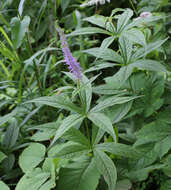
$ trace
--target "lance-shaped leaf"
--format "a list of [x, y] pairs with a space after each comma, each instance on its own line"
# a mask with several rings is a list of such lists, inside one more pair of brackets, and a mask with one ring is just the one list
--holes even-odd
[[90, 148], [88, 146], [73, 142], [69, 141], [66, 143], [60, 144], [60, 145], [58, 144], [52, 147], [48, 153], [49, 158], [50, 157], [54, 157], [65, 158], [69, 159], [77, 157], [77, 158], [83, 155], [88, 155], [89, 151], [90, 153]]
[[47, 96], [34, 99], [27, 102], [28, 103], [37, 103], [50, 106], [57, 108], [66, 109], [66, 110], [76, 112], [81, 113], [81, 108], [80, 108], [73, 104], [69, 98], [66, 94], [62, 94], [58, 95], [52, 96]]
[[92, 48], [82, 51], [84, 52], [94, 56], [98, 58], [100, 58], [107, 61], [111, 61], [119, 63], [123, 63], [122, 57], [116, 52], [114, 50], [107, 48], [106, 48], [102, 51], [101, 52], [101, 48]]
[[81, 28], [74, 31], [68, 35], [66, 36], [75, 36], [79, 35], [92, 34], [97, 34], [98, 33], [111, 35], [111, 33], [105, 30], [95, 27], [83, 27], [85, 28]]
[[152, 71], [165, 72], [167, 71], [165, 67], [157, 61], [146, 59], [142, 60], [139, 60], [135, 62], [132, 64], [130, 64], [134, 67], [136, 67], [140, 69], [143, 69]]
[[117, 177], [117, 172], [115, 166], [113, 162], [109, 157], [108, 155], [103, 152], [99, 150], [95, 150], [94, 152], [96, 163], [97, 166], [99, 171], [104, 177], [104, 178], [108, 185], [109, 189], [110, 190], [114, 190], [115, 188]]
[[88, 118], [98, 127], [105, 131], [111, 135], [116, 142], [117, 140], [117, 138], [111, 122], [109, 118], [102, 113], [94, 113], [92, 112], [88, 114]]
[[118, 104], [122, 104], [133, 100], [137, 98], [138, 98], [138, 96], [134, 96], [130, 97], [132, 96], [125, 97], [111, 96], [113, 97], [106, 98], [106, 99], [102, 101], [93, 108], [92, 108], [90, 112], [98, 112], [103, 110], [108, 107]]
[[119, 143], [109, 142], [111, 143], [103, 143], [95, 145], [95, 149], [102, 150], [100, 151], [105, 151], [113, 154], [116, 155], [124, 157], [133, 158], [135, 159], [140, 158], [138, 157], [142, 155], [136, 151], [138, 150], [136, 150], [131, 146]]
[[67, 117], [63, 120], [61, 124], [57, 130], [54, 138], [51, 144], [51, 145], [55, 143], [62, 135], [75, 125], [82, 122], [84, 118], [82, 115], [76, 114], [72, 114], [74, 115], [71, 115]]

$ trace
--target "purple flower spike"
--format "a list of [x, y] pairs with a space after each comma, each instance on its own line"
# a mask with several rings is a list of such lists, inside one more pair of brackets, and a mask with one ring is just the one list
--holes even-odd
[[77, 62], [76, 58], [73, 57], [68, 45], [65, 34], [64, 33], [60, 27], [57, 27], [57, 30], [59, 34], [62, 46], [62, 50], [64, 55], [65, 61], [68, 66], [69, 69], [72, 74], [73, 72], [73, 74], [76, 78], [77, 79], [81, 79], [82, 77], [82, 70], [80, 66], [80, 64], [81, 63]]

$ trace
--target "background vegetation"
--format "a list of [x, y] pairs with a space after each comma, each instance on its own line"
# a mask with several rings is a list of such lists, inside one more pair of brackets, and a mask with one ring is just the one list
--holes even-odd
[[[171, 29], [171, 2], [167, 0], [114, 0], [101, 4], [84, 7], [79, 7], [84, 1], [76, 0], [0, 0], [0, 7], [0, 190], [80, 190], [171, 190], [171, 53], [171, 45], [170, 41]], [[77, 79], [69, 70], [65, 62], [60, 39], [57, 30], [61, 26], [67, 37], [67, 41], [73, 55], [80, 63], [83, 73], [81, 79]], [[142, 16], [143, 12], [148, 12], [147, 16]]]

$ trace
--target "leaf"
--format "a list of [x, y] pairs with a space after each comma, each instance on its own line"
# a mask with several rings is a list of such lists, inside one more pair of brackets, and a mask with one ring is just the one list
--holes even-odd
[[89, 147], [89, 145], [90, 145], [88, 140], [84, 135], [82, 132], [75, 128], [72, 128], [66, 132], [62, 137], [63, 138], [69, 141], [75, 142], [86, 146]]
[[119, 83], [118, 88], [120, 88], [126, 81], [131, 75], [132, 73], [134, 68], [132, 64], [129, 64], [129, 65], [121, 67], [119, 71], [111, 77], [109, 77], [105, 78], [106, 83], [112, 84], [115, 83]]
[[19, 5], [18, 10], [20, 17], [22, 16], [24, 4], [25, 2], [25, 0], [20, 0], [20, 1]]
[[128, 23], [128, 22], [133, 15], [133, 11], [131, 9], [127, 9], [123, 12], [125, 13], [122, 13], [119, 17], [117, 24], [117, 31], [118, 33], [121, 32]]
[[114, 105], [121, 104], [131, 101], [137, 98], [138, 98], [138, 96], [134, 96], [130, 97], [132, 96], [124, 97], [112, 96], [108, 98], [107, 98], [104, 100], [99, 102], [99, 104], [98, 104], [93, 108], [89, 111], [92, 112], [98, 112], [104, 110], [106, 108], [110, 107]]
[[3, 145], [8, 149], [12, 148], [15, 144], [18, 138], [19, 133], [19, 129], [18, 124], [16, 119], [12, 119], [11, 122], [10, 126], [8, 127], [6, 132], [5, 135], [3, 142]]
[[107, 31], [96, 27], [83, 27], [85, 28], [81, 28], [74, 31], [68, 35], [66, 36], [75, 36], [79, 35], [94, 34], [100, 33], [103, 34], [108, 34], [108, 35], [112, 34]]
[[138, 44], [142, 45], [144, 48], [146, 45], [146, 40], [144, 34], [139, 30], [133, 28], [129, 30], [127, 30], [121, 34], [122, 37], [122, 35], [124, 36], [132, 42]]
[[4, 153], [0, 151], [0, 163], [7, 157]]
[[171, 148], [171, 135], [168, 136], [161, 141], [155, 144], [154, 151], [158, 153], [158, 155], [160, 158], [161, 159]]
[[145, 168], [132, 171], [128, 172], [126, 175], [129, 179], [133, 181], [133, 182], [142, 181], [146, 180], [150, 172], [151, 172], [156, 169], [160, 169], [164, 167], [166, 165], [162, 164], [155, 164], [157, 165], [153, 165]]
[[21, 45], [24, 38], [25, 34], [26, 33], [30, 23], [30, 18], [29, 16], [25, 16], [21, 22], [20, 19], [16, 17], [12, 18], [11, 23], [12, 31], [12, 35], [13, 45], [15, 49], [18, 49]]
[[59, 184], [58, 188], [64, 190], [72, 189], [73, 190], [95, 190], [98, 184], [99, 177], [99, 172], [97, 171], [96, 164], [94, 158], [87, 157], [83, 157], [83, 158], [72, 164], [71, 164], [65, 168], [60, 169], [59, 176]]
[[84, 106], [86, 114], [88, 111], [89, 111], [91, 103], [92, 97], [92, 90], [91, 81], [85, 76], [83, 76], [82, 81], [80, 83], [80, 94], [82, 102]]
[[119, 63], [122, 63], [123, 61], [121, 56], [116, 52], [111, 49], [107, 48], [103, 49], [105, 50], [103, 51], [102, 52], [100, 48], [93, 48], [85, 50], [82, 52], [87, 53], [94, 56], [98, 58], [100, 58], [107, 61], [111, 61]]
[[70, 4], [71, 0], [62, 0], [61, 2], [62, 12], [64, 12], [69, 5], [69, 2]]
[[114, 190], [115, 188], [117, 177], [117, 172], [115, 166], [113, 162], [104, 152], [97, 150], [94, 151], [95, 156], [96, 164], [100, 173], [104, 176], [104, 178], [108, 185], [109, 190]]
[[51, 96], [47, 96], [34, 99], [26, 102], [27, 103], [37, 103], [50, 106], [57, 108], [66, 109], [66, 110], [80, 113], [82, 112], [81, 108], [78, 107], [74, 105], [66, 94], [58, 94], [60, 95]]
[[84, 117], [78, 114], [75, 114], [71, 115], [64, 119], [56, 132], [55, 136], [52, 142], [51, 141], [51, 146], [66, 132], [75, 125], [82, 122], [84, 118]]
[[24, 173], [25, 173], [32, 170], [34, 168], [43, 160], [45, 155], [46, 149], [47, 148], [43, 145], [38, 143], [32, 143], [25, 149], [24, 150], [19, 157], [19, 164]]
[[119, 64], [110, 63], [102, 61], [97, 61], [93, 63], [96, 65], [91, 67], [85, 71], [84, 72], [84, 73], [93, 72], [91, 71], [96, 71], [107, 68], [113, 67]]
[[106, 24], [107, 18], [101, 15], [92, 15], [94, 16], [84, 18], [83, 21], [87, 21], [91, 23], [92, 24], [96, 25], [103, 28], [106, 28]]
[[100, 140], [101, 140], [105, 133], [105, 131], [100, 128], [98, 128], [98, 127], [94, 125], [92, 129], [92, 143], [93, 145], [98, 144]]
[[111, 135], [115, 141], [116, 142], [117, 140], [116, 135], [115, 133], [111, 122], [110, 119], [103, 114], [101, 113], [96, 113], [90, 112], [88, 115], [88, 119], [90, 119], [96, 126], [105, 131]]
[[148, 54], [154, 50], [156, 50], [158, 48], [168, 40], [168, 38], [167, 38], [163, 40], [157, 40], [159, 41], [152, 42], [148, 44], [147, 45], [145, 49], [144, 47], [139, 49], [133, 54], [132, 59], [134, 61], [130, 61], [132, 62], [136, 61], [136, 60], [146, 56]]
[[116, 143], [112, 142], [107, 142], [109, 143], [103, 143], [95, 145], [95, 149], [97, 149], [101, 151], [105, 151], [113, 154], [119, 156], [131, 158], [137, 159], [140, 155], [133, 147], [125, 144]]
[[121, 180], [116, 183], [116, 187], [115, 190], [130, 190], [132, 186], [131, 182], [129, 181], [131, 180], [125, 179], [123, 180]]
[[[34, 170], [27, 173], [20, 179], [15, 189], [16, 190], [24, 190], [22, 189], [29, 190], [33, 189], [36, 190], [40, 190], [40, 188], [48, 179], [49, 177], [50, 179], [50, 173], [46, 172], [44, 172], [39, 168], [38, 168], [34, 169]], [[51, 190], [49, 189], [48, 189], [46, 190]]]
[[0, 189], [5, 190], [10, 190], [10, 189], [4, 182], [0, 180]]
[[60, 144], [60, 145], [58, 144], [52, 147], [48, 153], [49, 157], [51, 157], [64, 158], [69, 159], [77, 157], [77, 158], [83, 155], [87, 155], [90, 151], [90, 147], [88, 147], [84, 145], [77, 143], [69, 141], [66, 143]]
[[112, 86], [109, 84], [110, 85], [106, 84], [104, 85], [100, 85], [93, 88], [93, 92], [99, 94], [114, 95], [118, 95], [125, 94], [125, 91], [123, 90], [118, 90], [114, 87], [113, 89]]
[[112, 123], [117, 123], [123, 119], [130, 110], [132, 106], [132, 101], [122, 104], [116, 105], [112, 107], [107, 109], [105, 112], [108, 117], [109, 115], [110, 120], [111, 118]]
[[125, 65], [129, 64], [130, 59], [132, 55], [132, 49], [133, 51], [132, 46], [133, 44], [132, 43], [125, 35], [121, 35], [119, 39], [119, 48], [124, 61], [124, 62]]
[[135, 62], [132, 64], [131, 65], [140, 69], [143, 69], [151, 71], [155, 71], [162, 72], [160, 71], [164, 72], [168, 72], [167, 71], [164, 66], [157, 61], [146, 59], [144, 60], [139, 60]]

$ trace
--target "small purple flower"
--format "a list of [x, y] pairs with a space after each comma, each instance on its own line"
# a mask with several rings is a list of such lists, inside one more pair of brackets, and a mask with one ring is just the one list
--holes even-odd
[[140, 15], [141, 18], [147, 18], [152, 16], [152, 13], [150, 12], [142, 12]]
[[150, 12], [142, 12], [139, 17], [135, 18], [135, 20], [138, 20], [142, 18], [148, 18], [152, 16], [152, 13]]
[[71, 73], [73, 73], [73, 74], [76, 78], [77, 79], [81, 79], [82, 77], [82, 70], [80, 66], [80, 64], [81, 63], [77, 62], [76, 58], [73, 57], [68, 45], [65, 34], [64, 33], [60, 27], [57, 27], [57, 30], [59, 34], [62, 46], [62, 49], [64, 56], [66, 64], [70, 67], [68, 67]]

